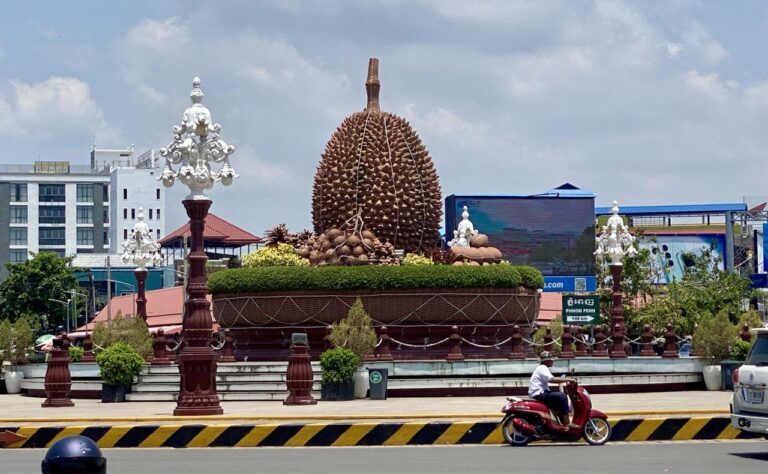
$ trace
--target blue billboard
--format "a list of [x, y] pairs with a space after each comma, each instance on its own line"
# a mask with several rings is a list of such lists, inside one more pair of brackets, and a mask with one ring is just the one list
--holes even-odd
[[544, 291], [593, 291], [595, 274], [595, 221], [594, 194], [579, 189], [569, 184], [540, 195], [528, 196], [463, 196], [451, 195], [446, 198], [446, 230], [449, 237], [460, 221], [463, 206], [467, 206], [474, 228], [489, 237], [489, 244], [502, 252], [504, 260], [516, 265], [528, 265], [537, 269], [546, 277], [564, 277], [559, 279], [549, 280], [549, 287]]

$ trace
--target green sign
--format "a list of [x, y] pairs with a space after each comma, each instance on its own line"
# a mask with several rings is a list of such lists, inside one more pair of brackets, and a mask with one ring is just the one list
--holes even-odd
[[600, 308], [598, 296], [564, 296], [562, 298], [562, 313], [564, 325], [591, 325], [600, 323]]
[[382, 379], [382, 374], [378, 371], [372, 371], [370, 375], [370, 383], [376, 384], [381, 383]]

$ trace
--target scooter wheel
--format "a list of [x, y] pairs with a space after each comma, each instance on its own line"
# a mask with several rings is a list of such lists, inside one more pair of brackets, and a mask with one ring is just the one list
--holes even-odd
[[524, 446], [528, 444], [531, 439], [532, 438], [519, 430], [513, 425], [514, 417], [510, 416], [503, 421], [502, 426], [502, 431], [505, 441], [512, 446]]
[[584, 438], [590, 445], [603, 445], [610, 439], [612, 431], [610, 424], [605, 419], [596, 417], [590, 417], [587, 421], [584, 427]]

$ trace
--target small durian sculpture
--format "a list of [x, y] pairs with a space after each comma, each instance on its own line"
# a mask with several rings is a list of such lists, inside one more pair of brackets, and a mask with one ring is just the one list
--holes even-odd
[[345, 222], [359, 215], [368, 229], [381, 241], [408, 252], [422, 252], [438, 246], [442, 203], [439, 181], [432, 159], [417, 134], [405, 119], [390, 113], [382, 112], [379, 105], [378, 59], [370, 58], [366, 85], [368, 100], [365, 110], [347, 117], [337, 129], [327, 144], [314, 179], [312, 203], [313, 228], [318, 235], [334, 228], [340, 229]]
[[503, 256], [501, 251], [497, 248], [489, 246], [489, 239], [487, 235], [479, 233], [470, 220], [467, 206], [463, 206], [462, 219], [454, 233], [454, 239], [449, 242], [451, 258], [454, 265], [477, 265], [497, 263], [501, 262]]

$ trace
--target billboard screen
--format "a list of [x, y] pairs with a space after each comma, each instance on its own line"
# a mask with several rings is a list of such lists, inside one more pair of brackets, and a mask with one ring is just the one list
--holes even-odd
[[470, 215], [469, 219], [480, 233], [488, 235], [491, 245], [501, 250], [505, 260], [517, 265], [528, 265], [538, 269], [545, 276], [595, 275], [595, 233], [594, 229], [595, 217], [594, 198], [551, 197], [467, 196], [453, 196], [446, 197], [446, 218], [447, 240], [452, 239], [452, 233], [460, 221], [463, 206], [467, 206]]
[[648, 248], [651, 253], [651, 264], [653, 273], [658, 276], [655, 284], [666, 284], [676, 280], [682, 280], [684, 269], [692, 267], [694, 263], [689, 255], [712, 247], [713, 254], [720, 259], [719, 268], [724, 269], [724, 263], [725, 236], [721, 234], [710, 234], [670, 235], [656, 234], [650, 235], [646, 234], [639, 241], [640, 248]]

